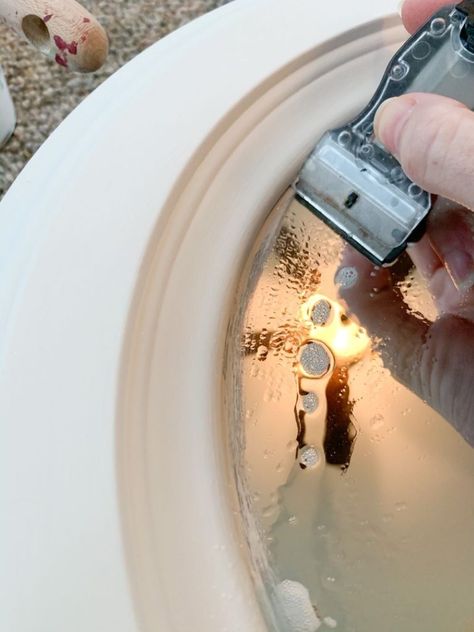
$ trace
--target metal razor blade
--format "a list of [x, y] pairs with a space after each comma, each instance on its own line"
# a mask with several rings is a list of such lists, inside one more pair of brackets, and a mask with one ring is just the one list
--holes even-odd
[[401, 47], [389, 63], [377, 90], [365, 109], [354, 119], [343, 126], [325, 133], [305, 162], [293, 186], [297, 197], [306, 207], [376, 264], [387, 265], [393, 263], [410, 242], [416, 241], [422, 236], [431, 204], [431, 195], [408, 178], [398, 162], [374, 137], [374, 120], [377, 109], [385, 99], [411, 92], [429, 92], [451, 97], [466, 104], [469, 108], [474, 109], [474, 0], [464, 0], [461, 4], [441, 9]]

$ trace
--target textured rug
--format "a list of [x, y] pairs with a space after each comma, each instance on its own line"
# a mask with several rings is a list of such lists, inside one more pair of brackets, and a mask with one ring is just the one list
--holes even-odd
[[82, 4], [94, 14], [106, 29], [110, 39], [110, 54], [104, 67], [93, 75], [73, 75], [42, 57], [27, 42], [21, 42], [19, 38], [0, 23], [0, 63], [3, 67], [16, 108], [18, 123], [14, 135], [8, 144], [0, 153], [0, 197], [3, 195], [25, 164], [49, 135], [76, 105], [96, 87], [125, 63], [156, 41], [191, 20], [224, 4], [230, 0], [81, 0]]

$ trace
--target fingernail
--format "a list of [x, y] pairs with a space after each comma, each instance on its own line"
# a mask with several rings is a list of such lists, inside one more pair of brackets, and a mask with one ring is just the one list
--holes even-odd
[[395, 97], [385, 100], [379, 108], [375, 116], [374, 125], [375, 134], [387, 149], [392, 153], [396, 155], [398, 152], [400, 138], [404, 127], [410, 115], [416, 104], [416, 100], [409, 95], [399, 97]]
[[461, 291], [465, 291], [471, 289], [474, 285], [474, 262], [470, 254], [461, 250], [454, 250], [445, 256], [445, 262], [446, 268], [457, 288]]
[[402, 18], [402, 11], [404, 3], [404, 0], [399, 0], [397, 3], [397, 9], [398, 13]]

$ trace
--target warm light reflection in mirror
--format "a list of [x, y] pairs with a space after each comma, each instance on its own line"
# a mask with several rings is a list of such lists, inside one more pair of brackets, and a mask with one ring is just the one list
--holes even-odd
[[[370, 340], [365, 329], [348, 316], [342, 306], [337, 302], [319, 294], [314, 294], [303, 305], [301, 309], [301, 320], [308, 328], [311, 339], [322, 341], [331, 349], [337, 366], [349, 366], [359, 360], [370, 347]], [[322, 303], [330, 306], [327, 322], [315, 324], [312, 315], [315, 308]]]
[[[232, 453], [245, 523], [256, 527], [248, 535], [256, 570], [264, 577], [277, 609], [288, 595], [303, 600], [297, 609], [320, 622], [320, 629], [373, 632], [392, 629], [419, 632], [421, 616], [424, 629], [436, 631], [474, 629], [473, 589], [474, 547], [473, 452], [447, 423], [391, 376], [367, 334], [342, 306], [334, 280], [344, 244], [299, 204], [276, 206], [260, 233], [244, 274], [228, 339], [228, 414], [232, 419]], [[400, 281], [400, 290], [413, 313], [429, 319], [433, 306], [426, 288], [409, 266]]]

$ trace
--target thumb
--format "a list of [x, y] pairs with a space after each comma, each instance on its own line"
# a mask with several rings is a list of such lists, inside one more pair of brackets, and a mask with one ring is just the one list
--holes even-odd
[[429, 192], [446, 197], [472, 209], [474, 208], [474, 114], [464, 105], [452, 99], [432, 94], [412, 93], [386, 100], [379, 109], [375, 118], [375, 134], [383, 144], [400, 162], [407, 176]]

